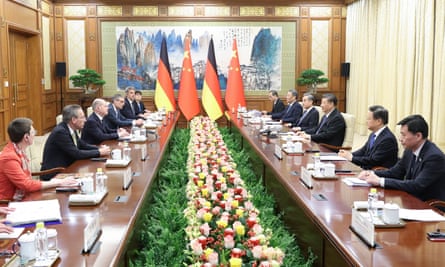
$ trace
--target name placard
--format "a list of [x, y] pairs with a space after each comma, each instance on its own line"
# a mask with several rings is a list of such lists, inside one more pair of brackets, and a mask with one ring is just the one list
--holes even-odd
[[281, 146], [278, 144], [276, 144], [275, 147], [274, 151], [274, 155], [279, 159], [282, 160], [283, 157], [282, 152]]
[[307, 188], [311, 189], [313, 188], [312, 179], [312, 174], [309, 170], [302, 166], [301, 169], [300, 173], [301, 173], [300, 179]]
[[350, 228], [358, 237], [370, 247], [372, 247], [372, 248], [376, 247], [375, 240], [375, 229], [374, 224], [373, 224], [371, 219], [364, 216], [360, 212], [353, 208], [352, 211], [352, 219]]
[[123, 190], [127, 190], [130, 186], [133, 180], [133, 173], [130, 166], [125, 171], [124, 175], [123, 176]]
[[84, 229], [83, 233], [84, 241], [83, 253], [89, 253], [101, 234], [101, 230], [100, 219], [99, 214], [96, 214], [93, 218], [87, 225]]

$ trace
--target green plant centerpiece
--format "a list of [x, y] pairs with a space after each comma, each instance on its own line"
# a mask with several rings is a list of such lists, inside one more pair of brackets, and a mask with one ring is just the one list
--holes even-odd
[[315, 94], [317, 90], [317, 86], [318, 84], [322, 84], [328, 82], [329, 80], [328, 78], [322, 77], [320, 77], [324, 75], [324, 72], [320, 70], [316, 69], [307, 69], [303, 71], [302, 71], [299, 78], [297, 78], [297, 81], [298, 85], [306, 85], [308, 90], [308, 92]]
[[85, 68], [87, 69], [80, 69], [78, 70], [76, 75], [73, 75], [68, 78], [70, 79], [75, 87], [81, 88], [84, 90], [84, 94], [88, 95], [89, 94], [93, 94], [97, 92], [101, 86], [103, 86], [106, 82], [105, 80], [101, 79], [101, 75], [93, 69], [89, 69]]

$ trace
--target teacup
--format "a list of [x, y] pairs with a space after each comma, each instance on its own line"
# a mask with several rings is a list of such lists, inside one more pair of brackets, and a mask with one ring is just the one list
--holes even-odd
[[397, 204], [393, 203], [386, 203], [383, 208], [383, 214], [382, 218], [385, 223], [388, 224], [397, 224], [400, 222], [399, 219], [399, 207]]
[[17, 254], [16, 247], [20, 247], [19, 251], [20, 257], [22, 263], [27, 263], [27, 262], [36, 258], [36, 257], [35, 234], [31, 232], [27, 232], [19, 237], [17, 242], [13, 244], [12, 250]]
[[113, 160], [121, 160], [122, 158], [122, 150], [120, 149], [113, 149], [111, 152], [111, 156]]
[[331, 163], [328, 163], [324, 164], [324, 176], [327, 177], [334, 177], [335, 175], [335, 164]]

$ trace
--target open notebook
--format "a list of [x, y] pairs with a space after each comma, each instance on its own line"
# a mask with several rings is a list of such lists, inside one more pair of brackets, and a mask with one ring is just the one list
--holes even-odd
[[16, 209], [12, 212], [6, 216], [6, 220], [12, 224], [10, 225], [20, 225], [34, 223], [42, 221], [47, 222], [61, 221], [63, 219], [61, 218], [60, 205], [58, 199], [51, 200], [30, 201], [16, 202], [10, 202], [8, 206]]

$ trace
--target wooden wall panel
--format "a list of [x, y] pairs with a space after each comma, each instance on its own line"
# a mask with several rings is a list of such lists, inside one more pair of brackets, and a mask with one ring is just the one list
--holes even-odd
[[39, 26], [38, 19], [38, 11], [30, 9], [23, 6], [10, 1], [1, 1], [4, 2], [6, 11], [4, 15], [6, 21], [12, 26], [20, 28], [25, 29], [30, 32], [39, 32], [38, 24]]

